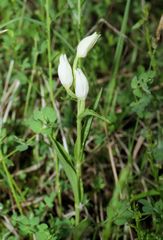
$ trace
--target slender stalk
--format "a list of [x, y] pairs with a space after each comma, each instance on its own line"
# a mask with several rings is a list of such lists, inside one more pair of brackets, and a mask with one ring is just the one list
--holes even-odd
[[38, 54], [37, 49], [37, 40], [35, 39], [34, 53], [34, 57], [33, 64], [32, 72], [28, 87], [26, 99], [24, 111], [24, 116], [26, 116], [28, 110], [30, 97], [33, 83], [33, 81], [35, 73], [35, 69], [36, 67]]
[[51, 22], [49, 10], [50, 6], [49, 8], [49, 0], [46, 0], [46, 19], [47, 35], [47, 42], [48, 58], [48, 62], [49, 78], [49, 84], [50, 94], [50, 98], [52, 102], [53, 106], [54, 104], [54, 98], [53, 89], [54, 85], [52, 77], [52, 69], [51, 54], [51, 35], [50, 30]]
[[108, 85], [106, 90], [105, 103], [108, 108], [106, 108], [106, 113], [108, 113], [112, 104], [113, 96], [114, 98], [114, 93], [117, 83], [117, 76], [120, 64], [121, 56], [122, 56], [122, 52], [124, 44], [124, 35], [126, 31], [127, 24], [129, 12], [130, 4], [131, 0], [127, 0], [126, 3], [123, 19], [121, 29], [121, 33], [119, 37], [113, 62], [113, 71], [112, 75], [111, 80]]
[[80, 38], [80, 34], [81, 20], [81, 0], [78, 0], [77, 2], [78, 6], [77, 4], [78, 18], [77, 26], [78, 25], [77, 39], [79, 42]]
[[[76, 198], [75, 196], [75, 224], [78, 225], [80, 221], [80, 205], [82, 193], [82, 188], [81, 171], [81, 129], [82, 127], [81, 120], [79, 117], [79, 116], [81, 113], [81, 102], [83, 101], [78, 100], [77, 103], [77, 123], [76, 121], [77, 127], [77, 136], [75, 148], [75, 153], [74, 151], [76, 162], [76, 167], [75, 165], [76, 171], [78, 182], [78, 193]], [[76, 54], [73, 64], [73, 69], [72, 67], [74, 79], [74, 89], [75, 87], [75, 71], [77, 67], [78, 59], [77, 55]], [[79, 1], [78, 2], [79, 4]]]
[[55, 162], [56, 176], [55, 180], [56, 188], [58, 199], [58, 215], [61, 219], [62, 215], [62, 204], [61, 189], [60, 180], [60, 176], [59, 171], [60, 173], [59, 166], [59, 161], [56, 153], [55, 156]]
[[78, 100], [77, 105], [77, 152], [76, 156], [77, 154], [76, 165], [76, 169], [79, 182], [80, 182], [81, 178], [80, 180], [81, 176], [81, 130], [82, 126], [81, 123], [81, 119], [79, 118], [80, 112], [80, 108], [81, 102], [82, 101]]
[[4, 171], [7, 177], [8, 183], [14, 198], [18, 209], [21, 215], [23, 213], [22, 210], [19, 200], [19, 199], [16, 192], [14, 188], [13, 181], [12, 177], [8, 170], [3, 156], [1, 152], [0, 153], [0, 157]]
[[[51, 22], [49, 10], [50, 8], [49, 4], [49, 0], [46, 0], [46, 18], [47, 36], [47, 42], [48, 56], [48, 60], [49, 78], [49, 87], [50, 99], [54, 108], [55, 109], [56, 109], [54, 95], [53, 90], [55, 86], [52, 78], [52, 69], [51, 52], [51, 35], [50, 30]], [[60, 180], [59, 165], [59, 161], [56, 153], [55, 155], [55, 163], [56, 177], [55, 182], [56, 180], [56, 186], [58, 199], [59, 207], [59, 211], [58, 213], [60, 218], [62, 214], [62, 206], [61, 193]], [[51, 139], [53, 142], [52, 138]]]
[[24, 0], [23, 3], [22, 11], [21, 12], [21, 16], [19, 22], [18, 28], [20, 31], [23, 24], [24, 16], [26, 8], [26, 1], [28, 0]]
[[75, 198], [75, 222], [76, 226], [79, 224], [80, 220], [80, 199], [79, 198]]
[[[83, 185], [81, 175], [82, 155], [81, 137], [82, 124], [80, 116], [80, 114], [84, 111], [85, 107], [85, 101], [77, 99], [77, 136], [75, 150], [76, 167], [76, 171], [78, 182], [78, 196], [80, 197], [75, 198], [75, 217], [76, 225], [78, 225], [80, 221], [80, 204], [82, 200], [83, 196]], [[78, 62], [78, 58], [76, 54], [73, 64], [73, 68], [74, 84], [74, 89], [75, 87], [75, 71], [77, 67]], [[79, 0], [78, 4], [80, 2]]]
[[80, 30], [81, 20], [81, 0], [78, 0], [78, 27]]
[[80, 116], [83, 111], [84, 111], [85, 105], [85, 101], [81, 100], [78, 100], [77, 105], [77, 132], [76, 149], [76, 170], [78, 182], [79, 200], [79, 202], [77, 202], [75, 203], [76, 221], [76, 225], [78, 225], [80, 221], [80, 202], [81, 200], [82, 202], [83, 195], [83, 191], [82, 174], [81, 170], [82, 164], [82, 155], [81, 148], [82, 150], [81, 141], [81, 135], [82, 125]]

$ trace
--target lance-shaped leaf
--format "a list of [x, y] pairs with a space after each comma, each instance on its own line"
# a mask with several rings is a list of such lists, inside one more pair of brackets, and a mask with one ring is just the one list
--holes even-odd
[[71, 162], [71, 158], [69, 154], [66, 152], [64, 148], [58, 141], [54, 140], [53, 139], [53, 143], [54, 143], [58, 158], [62, 165], [66, 175], [71, 185], [75, 198], [77, 199], [79, 198], [78, 189], [78, 182], [76, 172]]
[[[82, 133], [83, 137], [82, 148], [84, 148], [86, 140], [87, 140], [91, 127], [93, 119], [93, 116], [90, 116], [87, 120], [85, 124], [84, 123], [83, 131], [83, 135]], [[97, 108], [101, 97], [102, 91], [102, 89], [101, 89], [98, 94], [95, 101], [93, 108], [93, 109], [95, 112]]]
[[108, 123], [109, 125], [111, 123], [108, 119], [101, 115], [97, 113], [93, 110], [89, 109], [86, 109], [80, 116], [79, 114], [79, 118], [83, 119], [84, 118], [88, 116], [92, 116], [98, 118], [103, 121]]

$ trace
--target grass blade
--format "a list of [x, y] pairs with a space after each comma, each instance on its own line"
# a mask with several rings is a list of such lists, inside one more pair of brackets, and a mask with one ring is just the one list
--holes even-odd
[[124, 40], [124, 35], [126, 31], [128, 18], [130, 5], [131, 0], [127, 0], [125, 10], [123, 19], [121, 29], [121, 33], [119, 36], [118, 43], [117, 45], [115, 54], [113, 64], [113, 71], [112, 75], [111, 80], [108, 85], [107, 88], [106, 92], [105, 101], [106, 106], [108, 106], [106, 109], [106, 113], [108, 113], [111, 106], [112, 101], [114, 96], [114, 91], [116, 86], [117, 80], [117, 75], [120, 64], [121, 57], [125, 39]]

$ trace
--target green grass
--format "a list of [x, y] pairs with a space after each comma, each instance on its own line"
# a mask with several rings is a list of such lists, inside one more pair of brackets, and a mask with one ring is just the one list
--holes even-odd
[[[163, 153], [163, 97], [162, 93], [163, 81], [162, 71], [163, 65], [162, 34], [159, 42], [156, 38], [156, 31], [162, 14], [163, 4], [161, 0], [155, 1], [106, 0], [102, 1], [72, 0], [39, 0], [35, 1], [19, 0], [0, 0], [0, 162], [0, 239], [17, 240], [27, 239], [32, 240], [86, 239], [119, 240], [137, 239], [142, 240], [163, 240], [163, 175], [162, 171]], [[57, 73], [59, 58], [62, 53], [66, 53], [74, 73], [77, 66], [81, 68], [89, 80], [89, 92], [85, 102], [79, 100], [74, 97], [74, 85], [70, 91], [65, 91], [58, 78]], [[85, 58], [76, 59], [76, 46], [81, 39], [96, 31], [100, 33], [101, 37]]]

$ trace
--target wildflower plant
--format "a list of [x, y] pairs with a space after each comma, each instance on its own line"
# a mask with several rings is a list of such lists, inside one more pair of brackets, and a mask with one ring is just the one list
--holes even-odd
[[47, 106], [40, 111], [38, 110], [35, 111], [31, 119], [28, 120], [28, 124], [31, 129], [37, 134], [41, 134], [46, 135], [53, 147], [53, 152], [51, 148], [52, 153], [55, 160], [56, 180], [56, 190], [58, 198], [58, 216], [61, 217], [62, 215], [62, 205], [59, 166], [60, 162], [70, 183], [73, 192], [75, 205], [75, 222], [77, 226], [80, 221], [80, 212], [82, 208], [84, 201], [84, 191], [82, 179], [82, 166], [84, 158], [84, 149], [85, 145], [92, 123], [93, 117], [96, 117], [104, 121], [109, 122], [106, 118], [96, 113], [95, 111], [97, 108], [98, 104], [102, 91], [100, 90], [98, 94], [94, 104], [93, 109], [89, 109], [85, 107], [86, 100], [89, 90], [89, 84], [86, 76], [82, 69], [78, 67], [78, 62], [79, 58], [84, 58], [95, 44], [101, 35], [95, 33], [80, 41], [77, 47], [76, 55], [73, 64], [72, 68], [65, 53], [61, 55], [59, 59], [58, 72], [59, 79], [61, 83], [65, 89], [70, 98], [77, 103], [76, 124], [77, 133], [76, 140], [74, 146], [74, 152], [73, 156], [68, 153], [68, 149], [64, 146], [66, 145], [60, 143], [57, 138], [57, 127], [58, 115], [54, 104], [54, 108], [52, 108]]
[[[101, 36], [95, 32], [91, 35], [87, 37], [80, 41], [77, 47], [76, 55], [74, 61], [72, 70], [65, 54], [61, 54], [58, 69], [58, 75], [61, 83], [71, 97], [77, 101], [77, 116], [76, 120], [77, 128], [77, 135], [75, 144], [74, 149], [74, 161], [70, 160], [71, 158], [67, 152], [64, 149], [56, 140], [55, 142], [55, 146], [67, 176], [70, 181], [74, 195], [75, 201], [75, 205], [76, 225], [80, 222], [80, 212], [83, 200], [84, 190], [83, 192], [82, 173], [82, 169], [84, 146], [84, 139], [82, 133], [82, 121], [84, 116], [93, 114], [93, 112], [85, 111], [85, 103], [89, 90], [89, 84], [86, 76], [83, 72], [82, 69], [78, 68], [78, 58], [85, 58], [90, 50], [91, 50], [99, 38]], [[67, 163], [65, 160], [65, 156], [67, 156]]]

